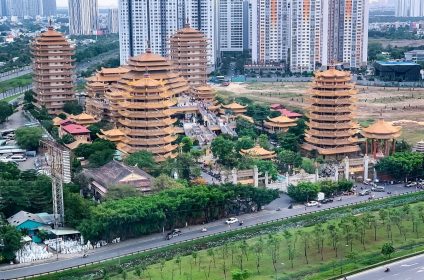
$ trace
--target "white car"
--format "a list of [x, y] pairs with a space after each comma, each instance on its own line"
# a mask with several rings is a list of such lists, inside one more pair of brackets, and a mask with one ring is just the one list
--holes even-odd
[[239, 220], [238, 219], [233, 217], [234, 218], [230, 218], [225, 221], [225, 222], [227, 225], [237, 223]]
[[311, 207], [320, 205], [320, 203], [316, 201], [310, 201], [306, 203], [307, 208], [308, 207]]

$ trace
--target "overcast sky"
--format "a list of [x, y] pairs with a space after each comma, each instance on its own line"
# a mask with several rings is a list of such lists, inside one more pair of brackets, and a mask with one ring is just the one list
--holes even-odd
[[[98, 0], [98, 3], [100, 7], [117, 7], [118, 0]], [[56, 0], [59, 7], [67, 7], [68, 1], [66, 0]]]

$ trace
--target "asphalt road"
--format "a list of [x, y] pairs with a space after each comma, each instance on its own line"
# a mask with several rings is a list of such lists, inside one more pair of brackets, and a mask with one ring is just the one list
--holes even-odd
[[[349, 280], [412, 280], [419, 280], [424, 279], [424, 255], [421, 255], [413, 257], [389, 264], [389, 265], [378, 267], [346, 278]], [[386, 267], [390, 268], [390, 272], [384, 272]]]
[[[206, 233], [201, 231], [202, 225], [191, 226], [181, 229], [183, 234], [168, 241], [164, 239], [164, 234], [155, 234], [141, 238], [129, 240], [118, 244], [111, 244], [106, 246], [89, 252], [88, 257], [84, 258], [80, 256], [68, 259], [60, 259], [57, 261], [51, 258], [48, 262], [29, 265], [4, 266], [0, 267], [0, 279], [12, 279], [72, 267], [119, 256], [143, 250], [160, 246], [165, 246], [170, 244], [195, 238], [215, 233], [223, 232], [240, 226], [234, 225], [230, 227], [224, 224], [224, 219], [204, 225], [209, 229]], [[342, 201], [335, 201], [329, 204], [324, 204], [321, 208], [313, 207], [306, 208], [302, 205], [296, 205], [291, 209], [286, 208], [291, 201], [286, 195], [282, 195], [266, 207], [263, 211], [239, 216], [238, 219], [244, 221], [244, 226], [253, 225], [272, 220], [285, 217], [289, 217], [300, 214], [315, 211], [319, 209], [325, 209], [348, 204], [356, 202], [368, 200], [368, 196], [344, 196]], [[412, 191], [414, 190], [395, 185], [386, 187], [387, 191], [392, 191], [393, 195]], [[376, 198], [389, 195], [385, 192], [374, 193]], [[282, 208], [278, 212], [276, 208]]]
[[14, 71], [12, 71], [5, 73], [0, 74], [0, 82], [8, 80], [14, 78], [22, 76], [28, 74], [32, 72], [32, 68], [30, 66]]

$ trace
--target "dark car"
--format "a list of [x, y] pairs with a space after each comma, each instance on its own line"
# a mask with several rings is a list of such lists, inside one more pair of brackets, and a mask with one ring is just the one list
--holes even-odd
[[331, 203], [334, 201], [332, 198], [326, 198], [321, 201], [322, 204]]
[[369, 189], [365, 189], [367, 190], [364, 190], [360, 192], [359, 191], [359, 196], [363, 196], [371, 194], [371, 191]]
[[169, 240], [174, 237], [176, 237], [182, 234], [181, 230], [177, 229], [175, 229], [173, 230], [166, 235], [166, 239]]

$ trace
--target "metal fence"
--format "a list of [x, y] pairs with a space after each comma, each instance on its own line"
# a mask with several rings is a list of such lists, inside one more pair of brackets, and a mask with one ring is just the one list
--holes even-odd
[[118, 259], [128, 256], [132, 256], [138, 254], [148, 252], [175, 245], [203, 239], [227, 233], [232, 232], [245, 230], [246, 229], [264, 225], [281, 222], [290, 219], [316, 213], [323, 212], [335, 209], [362, 204], [367, 204], [377, 200], [381, 200], [392, 197], [398, 197], [410, 194], [424, 191], [423, 189], [418, 189], [413, 191], [397, 194], [391, 195], [387, 197], [382, 197], [369, 200], [360, 201], [337, 206], [324, 209], [320, 209], [313, 211], [305, 213], [298, 214], [287, 217], [280, 218], [255, 224], [231, 229], [216, 233], [209, 234], [185, 240], [174, 242], [174, 243], [161, 246], [157, 246], [152, 248], [140, 250], [118, 256], [113, 257], [105, 259], [98, 261], [89, 262], [81, 265], [72, 266], [64, 269], [60, 269], [51, 271], [45, 273], [41, 273], [29, 275], [24, 277], [16, 278], [19, 279], [27, 279], [56, 273], [63, 272], [68, 270], [80, 268], [85, 267], [96, 264], [100, 264], [107, 261]]

